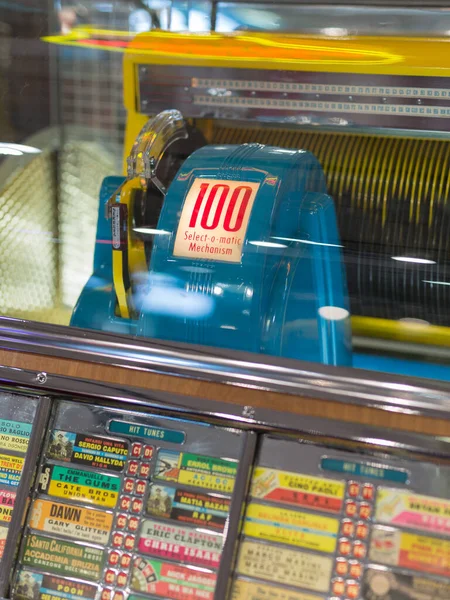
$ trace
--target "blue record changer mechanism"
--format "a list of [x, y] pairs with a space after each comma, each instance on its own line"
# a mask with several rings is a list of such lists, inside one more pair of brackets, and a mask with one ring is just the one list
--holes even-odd
[[[339, 365], [351, 365], [351, 334], [346, 285], [333, 200], [327, 195], [324, 175], [318, 160], [309, 152], [254, 144], [205, 146], [197, 140], [194, 151], [181, 161], [172, 159], [172, 171], [166, 167], [173, 141], [154, 153], [155, 139], [149, 132], [161, 131], [161, 123], [172, 122], [171, 132], [178, 131], [178, 140], [190, 138], [178, 111], [166, 111], [146, 125], [146, 135], [140, 134], [141, 172], [129, 167], [128, 179], [112, 178], [105, 180], [101, 193], [94, 272], [82, 293], [73, 314], [72, 325], [178, 342], [185, 342]], [[147, 214], [135, 206], [143, 202], [147, 207]], [[136, 157], [131, 157], [129, 165], [137, 165]], [[130, 194], [130, 186], [137, 191]]]

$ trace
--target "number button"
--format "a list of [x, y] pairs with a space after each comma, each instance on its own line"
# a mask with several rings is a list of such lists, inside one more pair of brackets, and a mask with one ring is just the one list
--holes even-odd
[[336, 566], [335, 568], [336, 574], [342, 577], [346, 576], [348, 572], [348, 563], [346, 559], [342, 558], [337, 558], [336, 562]]
[[364, 520], [368, 520], [371, 516], [372, 512], [371, 506], [370, 505], [366, 503], [362, 503], [359, 508], [359, 517]]
[[139, 465], [138, 461], [136, 461], [132, 460], [134, 461], [129, 461], [127, 469], [127, 474], [131, 476], [135, 476], [137, 474]]
[[119, 505], [121, 510], [129, 511], [131, 506], [131, 498], [126, 496], [122, 496], [120, 499]]
[[122, 568], [126, 569], [130, 567], [131, 561], [132, 558], [130, 554], [123, 554], [121, 558], [120, 564]]
[[365, 558], [367, 549], [366, 550], [366, 545], [362, 542], [356, 541], [353, 546], [353, 556], [358, 559], [360, 560]]
[[111, 551], [108, 557], [108, 561], [109, 565], [114, 566], [115, 566], [119, 563], [120, 557], [119, 553], [115, 551]]
[[358, 598], [360, 591], [360, 587], [359, 583], [351, 581], [346, 583], [346, 596], [351, 600], [355, 600]]
[[368, 536], [368, 527], [366, 523], [358, 523], [356, 527], [356, 536], [358, 539], [365, 540]]
[[353, 517], [356, 515], [357, 511], [357, 506], [356, 502], [350, 500], [346, 502], [345, 507], [345, 513], [347, 517]]
[[343, 579], [339, 578], [340, 579], [335, 579], [332, 583], [332, 593], [338, 596], [342, 596], [344, 594], [345, 588], [345, 583]]
[[354, 579], [360, 579], [362, 575], [362, 564], [356, 561], [350, 561], [350, 567], [349, 572], [350, 576]]
[[127, 516], [123, 514], [121, 514], [117, 516], [116, 521], [116, 528], [119, 529], [123, 529], [126, 527], [127, 521]]
[[135, 490], [135, 494], [141, 496], [145, 494], [146, 488], [146, 482], [142, 480], [138, 480], [136, 483]]
[[110, 584], [110, 585], [115, 583], [116, 577], [116, 573], [115, 571], [111, 569], [107, 569], [104, 575], [104, 579], [105, 583]]
[[351, 480], [348, 484], [348, 495], [353, 498], [357, 498], [359, 496], [360, 490], [360, 484], [356, 482], [352, 481]]
[[348, 537], [352, 537], [354, 533], [355, 527], [354, 523], [350, 520], [346, 519], [342, 521], [341, 530], [341, 534], [344, 536]]
[[143, 455], [144, 459], [148, 460], [152, 458], [154, 449], [153, 448], [152, 446], [146, 445], [144, 448], [144, 453]]
[[119, 548], [122, 546], [124, 538], [124, 535], [121, 533], [114, 533], [113, 536], [112, 541], [112, 545], [117, 548]]
[[348, 539], [344, 538], [339, 541], [339, 551], [338, 549], [339, 554], [343, 556], [347, 556], [351, 553], [351, 549], [352, 547], [351, 543]]
[[123, 488], [126, 493], [133, 493], [134, 489], [134, 483], [133, 479], [132, 479], [126, 478], [128, 479], [125, 479], [123, 484]]
[[102, 591], [101, 596], [101, 600], [110, 600], [112, 595], [112, 590], [107, 588], [104, 588]]
[[362, 498], [365, 500], [370, 502], [374, 500], [375, 490], [374, 486], [371, 484], [367, 484], [366, 482], [363, 487], [362, 494]]
[[143, 502], [141, 499], [137, 498], [134, 498], [131, 505], [131, 512], [136, 513], [134, 514], [141, 512], [143, 506]]
[[139, 476], [144, 478], [148, 478], [150, 474], [150, 463], [142, 463], [140, 467], [139, 474]]

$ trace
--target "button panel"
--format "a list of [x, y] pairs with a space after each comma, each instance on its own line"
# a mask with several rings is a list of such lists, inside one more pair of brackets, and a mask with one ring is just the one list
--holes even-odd
[[118, 512], [115, 517], [111, 544], [113, 548], [108, 554], [107, 565], [103, 575], [103, 583], [107, 586], [113, 586], [113, 589], [104, 587], [101, 600], [124, 600], [127, 595], [120, 589], [125, 589], [129, 585], [130, 571], [132, 564], [132, 553], [136, 546], [136, 535], [138, 531], [144, 504], [143, 499], [147, 491], [147, 482], [151, 473], [151, 460], [154, 455], [154, 446], [138, 443], [132, 443], [127, 464], [124, 472], [125, 476], [122, 483], [122, 489], [123, 495], [120, 496], [117, 508]]
[[373, 513], [373, 506], [375, 498], [375, 487], [372, 483], [349, 480], [346, 485], [346, 496], [344, 504], [344, 515], [340, 527], [340, 537], [337, 544], [337, 553], [335, 565], [335, 573], [338, 577], [332, 581], [330, 590], [333, 597], [329, 600], [360, 600], [361, 588], [360, 581], [363, 574], [363, 564], [361, 563], [367, 556], [367, 544], [370, 532], [370, 523]]

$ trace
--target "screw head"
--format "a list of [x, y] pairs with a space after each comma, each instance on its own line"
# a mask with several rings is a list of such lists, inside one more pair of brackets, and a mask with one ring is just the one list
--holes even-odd
[[36, 381], [41, 384], [45, 384], [46, 383], [48, 378], [46, 373], [44, 372], [39, 372], [36, 377]]
[[249, 418], [254, 418], [255, 414], [255, 410], [252, 406], [248, 406], [248, 405], [244, 407], [242, 413], [243, 416]]

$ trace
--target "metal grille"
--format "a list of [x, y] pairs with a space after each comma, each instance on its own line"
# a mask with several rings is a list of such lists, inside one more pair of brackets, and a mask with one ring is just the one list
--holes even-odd
[[[60, 120], [63, 127], [84, 127], [83, 137], [85, 141], [96, 141], [102, 144], [115, 154], [117, 159], [115, 172], [121, 172], [121, 157], [126, 117], [126, 112], [123, 106], [123, 79], [122, 56], [116, 53], [87, 51], [83, 49], [73, 49], [67, 56], [63, 55], [59, 66], [60, 84]], [[64, 131], [65, 141], [71, 142], [70, 132]]]
[[114, 173], [115, 156], [105, 151], [100, 144], [92, 142], [77, 142], [73, 141], [64, 145], [59, 157], [59, 202], [58, 206], [61, 274], [61, 302], [67, 307], [73, 308], [83, 287], [91, 274], [96, 233], [98, 210], [98, 196], [101, 183], [104, 177]]
[[57, 275], [57, 241], [55, 167], [54, 155], [49, 152], [44, 152], [21, 169], [17, 169], [0, 190], [0, 220], [1, 224], [0, 241], [0, 314], [35, 319], [46, 320], [46, 313], [56, 305], [58, 288]]
[[[212, 142], [223, 144], [256, 142], [289, 148], [301, 148], [313, 152], [321, 163], [327, 178], [328, 189], [336, 204], [353, 314], [388, 319], [414, 318], [428, 321], [432, 324], [450, 326], [450, 286], [439, 284], [447, 281], [450, 267], [450, 180], [448, 176], [450, 165], [450, 142], [442, 140], [430, 140], [327, 133], [308, 133], [294, 130], [266, 128], [254, 129], [216, 126]], [[422, 265], [395, 261], [391, 257], [400, 257], [416, 257], [427, 262]]]
[[59, 153], [45, 151], [22, 167], [17, 167], [0, 190], [0, 314], [4, 315], [62, 324], [68, 324], [73, 307], [82, 289], [91, 273], [98, 212], [98, 193], [103, 178], [114, 172], [115, 155], [93, 142], [78, 141], [74, 140], [64, 145]]

